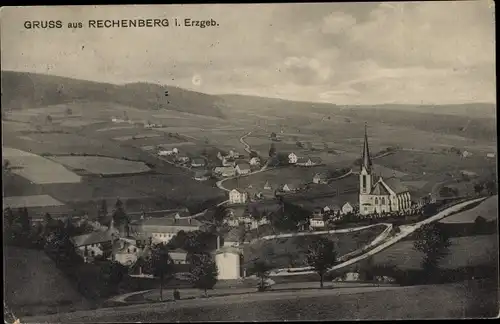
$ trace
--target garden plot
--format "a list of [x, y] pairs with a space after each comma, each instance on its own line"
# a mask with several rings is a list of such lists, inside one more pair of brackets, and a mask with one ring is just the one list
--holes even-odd
[[66, 183], [78, 183], [81, 181], [81, 177], [62, 166], [62, 165], [40, 156], [13, 148], [3, 147], [3, 158], [9, 160], [12, 168], [11, 172], [27, 179], [34, 183], [39, 184]]
[[28, 208], [33, 207], [45, 207], [58, 206], [62, 206], [65, 204], [61, 202], [48, 195], [35, 195], [31, 196], [23, 196], [3, 197], [3, 207], [17, 208], [26, 207]]
[[61, 156], [57, 157], [52, 157], [53, 160], [75, 170], [84, 170], [95, 174], [110, 175], [143, 173], [150, 171], [150, 168], [142, 162], [130, 161], [106, 157], [86, 156]]

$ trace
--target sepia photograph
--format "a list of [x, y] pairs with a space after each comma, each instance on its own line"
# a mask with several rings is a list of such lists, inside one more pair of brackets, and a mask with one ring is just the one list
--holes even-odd
[[0, 8], [4, 304], [4, 323], [208, 322], [227, 321], [246, 322], [498, 318], [499, 314], [499, 267], [495, 20], [494, 1], [474, 1], [350, 2], [310, 3], [45, 6], [9, 6]]

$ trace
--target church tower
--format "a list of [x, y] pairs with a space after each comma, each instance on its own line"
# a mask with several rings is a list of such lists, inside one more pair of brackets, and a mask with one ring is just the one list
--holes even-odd
[[373, 184], [373, 175], [372, 173], [373, 169], [369, 151], [367, 131], [367, 126], [365, 123], [365, 129], [363, 150], [361, 164], [360, 176], [359, 183], [360, 181], [359, 192], [359, 209], [361, 214], [369, 214], [372, 208], [368, 208], [367, 204], [371, 206], [371, 198], [370, 196]]

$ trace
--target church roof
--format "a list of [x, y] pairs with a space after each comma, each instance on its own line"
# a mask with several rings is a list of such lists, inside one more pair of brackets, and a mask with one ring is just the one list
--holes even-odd
[[390, 193], [381, 182], [377, 182], [373, 187], [371, 194], [374, 195], [390, 195]]
[[397, 194], [403, 193], [409, 191], [407, 187], [403, 184], [402, 183], [398, 178], [393, 177], [391, 178], [385, 179], [383, 180], [386, 185]]
[[369, 151], [368, 141], [366, 123], [365, 125], [365, 129], [364, 142], [362, 160], [362, 169], [363, 167], [369, 172], [370, 172], [372, 168], [372, 163]]

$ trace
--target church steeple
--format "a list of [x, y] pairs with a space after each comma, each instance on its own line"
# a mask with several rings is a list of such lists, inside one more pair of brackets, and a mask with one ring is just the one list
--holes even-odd
[[369, 173], [371, 172], [372, 168], [372, 162], [370, 156], [368, 142], [367, 129], [367, 125], [365, 122], [364, 146], [363, 147], [362, 163], [361, 167], [363, 170], [363, 168]]

